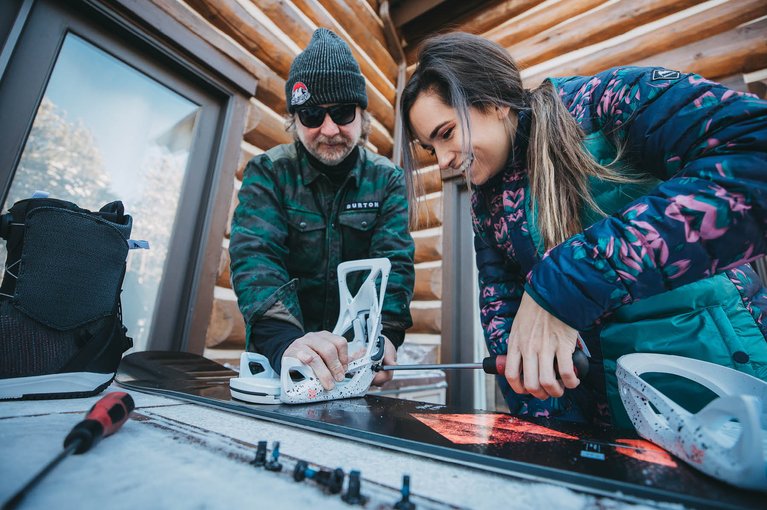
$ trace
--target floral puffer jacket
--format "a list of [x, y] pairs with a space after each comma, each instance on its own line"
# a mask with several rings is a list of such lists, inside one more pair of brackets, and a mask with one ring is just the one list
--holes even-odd
[[[692, 357], [724, 365], [767, 380], [767, 293], [749, 263], [767, 252], [767, 103], [751, 95], [734, 91], [695, 75], [658, 68], [615, 68], [593, 76], [551, 79], [565, 105], [586, 134], [584, 145], [598, 161], [608, 165], [616, 156], [616, 146], [624, 147], [618, 169], [637, 180], [624, 186], [592, 180], [591, 191], [607, 218], [585, 209], [582, 215], [585, 230], [544, 253], [535, 220], [537, 209], [528, 187], [526, 155], [531, 118], [529, 111], [521, 111], [512, 158], [503, 172], [472, 193], [477, 264], [479, 271], [481, 321], [491, 353], [505, 353], [508, 335], [523, 292], [564, 322], [580, 331], [593, 354], [591, 374], [581, 387], [559, 399], [540, 400], [514, 394], [502, 377], [498, 380], [512, 413], [557, 416], [567, 419], [607, 419], [620, 426], [630, 425], [618, 395], [615, 368], [618, 356], [631, 352], [658, 352]], [[694, 411], [710, 400], [698, 389], [661, 378], [650, 382]]]

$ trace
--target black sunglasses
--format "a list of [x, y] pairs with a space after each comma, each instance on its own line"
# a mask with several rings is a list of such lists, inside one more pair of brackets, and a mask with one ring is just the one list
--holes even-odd
[[300, 121], [306, 128], [316, 128], [321, 126], [325, 119], [326, 114], [329, 114], [332, 121], [338, 125], [346, 125], [354, 121], [356, 116], [356, 104], [340, 104], [327, 107], [316, 106], [301, 108], [297, 110]]

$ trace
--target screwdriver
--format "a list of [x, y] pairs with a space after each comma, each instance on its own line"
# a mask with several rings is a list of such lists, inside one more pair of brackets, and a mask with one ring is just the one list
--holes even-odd
[[83, 454], [99, 442], [101, 438], [111, 435], [117, 431], [127, 420], [135, 405], [131, 396], [124, 392], [112, 392], [100, 399], [88, 412], [85, 419], [78, 423], [64, 439], [64, 450], [48, 464], [31, 480], [2, 506], [3, 510], [9, 510], [16, 507], [31, 489], [54, 467], [62, 460], [70, 454]]
[[[373, 369], [377, 371], [437, 369], [441, 370], [448, 369], [480, 369], [489, 374], [501, 375], [505, 373], [506, 355], [493, 355], [484, 358], [480, 363], [434, 364], [404, 365], [383, 365]], [[587, 375], [589, 368], [589, 363], [587, 357], [582, 350], [576, 349], [573, 353], [572, 357], [575, 375], [580, 378]], [[558, 371], [555, 365], [555, 374], [559, 377]]]

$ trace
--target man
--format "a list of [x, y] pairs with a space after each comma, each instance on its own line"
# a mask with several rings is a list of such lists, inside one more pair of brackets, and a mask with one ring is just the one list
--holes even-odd
[[[350, 360], [346, 338], [329, 333], [338, 318], [339, 300], [336, 267], [343, 261], [387, 256], [392, 265], [382, 312], [382, 333], [386, 339], [384, 364], [394, 363], [406, 329], [412, 324], [409, 309], [414, 280], [414, 243], [408, 231], [408, 214], [403, 170], [362, 146], [370, 130], [365, 81], [347, 44], [331, 31], [322, 28], [316, 30], [307, 48], [293, 60], [286, 86], [288, 127], [296, 142], [277, 146], [248, 162], [233, 220], [230, 247], [232, 280], [246, 324], [247, 350], [267, 355], [272, 366], [279, 372], [283, 356], [295, 357], [312, 368], [326, 390], [343, 380]], [[381, 384], [392, 377], [390, 372], [380, 372], [372, 383]], [[348, 283], [353, 293], [362, 281], [361, 277]]]

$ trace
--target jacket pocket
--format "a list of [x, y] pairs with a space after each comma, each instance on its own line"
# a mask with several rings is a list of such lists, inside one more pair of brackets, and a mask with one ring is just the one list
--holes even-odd
[[378, 213], [374, 211], [351, 211], [340, 213], [338, 220], [341, 228], [342, 242], [342, 254], [343, 260], [350, 260], [361, 259], [370, 257], [370, 244], [373, 230], [378, 218]]
[[324, 269], [325, 251], [325, 242], [326, 222], [322, 215], [316, 212], [299, 209], [287, 208], [286, 210], [289, 228], [287, 247], [289, 251], [286, 264], [291, 275], [309, 275]]

